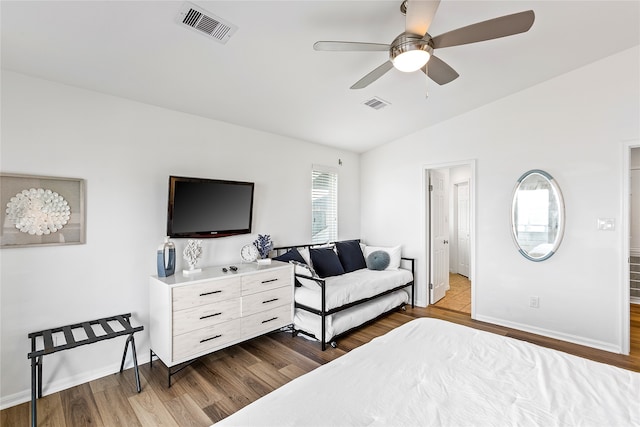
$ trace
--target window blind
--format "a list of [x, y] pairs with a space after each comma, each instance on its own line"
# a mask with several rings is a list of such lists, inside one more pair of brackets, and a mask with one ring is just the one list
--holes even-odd
[[337, 230], [338, 226], [338, 208], [337, 204], [338, 174], [334, 169], [322, 166], [314, 165], [312, 171], [312, 243], [322, 243], [336, 241], [338, 234]]

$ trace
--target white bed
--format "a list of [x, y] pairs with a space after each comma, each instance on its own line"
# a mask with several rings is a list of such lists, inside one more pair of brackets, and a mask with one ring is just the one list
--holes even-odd
[[431, 318], [414, 320], [283, 386], [219, 422], [216, 426], [466, 426], [640, 426], [640, 374], [502, 336]]
[[[409, 283], [414, 279], [411, 271], [403, 269], [384, 271], [374, 271], [366, 269], [361, 269], [346, 274], [325, 278], [326, 288], [326, 310], [330, 310], [358, 300], [374, 296], [393, 288]], [[303, 286], [296, 288], [295, 297], [296, 302], [317, 310], [321, 309], [321, 293], [320, 288], [317, 284], [313, 283], [307, 287]]]
[[[354, 307], [349, 308], [331, 315], [327, 315], [325, 321], [325, 342], [329, 342], [333, 337], [375, 318], [379, 315], [410, 301], [410, 297], [405, 290], [399, 290], [392, 293], [375, 299]], [[319, 315], [300, 309], [295, 309], [294, 320], [294, 327], [298, 330], [306, 331], [316, 337], [322, 337], [321, 326], [321, 319]]]
[[[326, 316], [325, 321], [325, 334], [324, 341], [329, 342], [334, 337], [379, 316], [379, 315], [409, 302], [410, 298], [406, 290], [400, 289], [390, 294], [378, 296], [384, 292], [413, 282], [412, 271], [401, 268], [393, 270], [373, 271], [365, 268], [341, 275], [325, 278], [325, 310], [329, 311], [363, 299], [376, 297], [372, 300], [337, 312]], [[294, 297], [296, 303], [317, 310], [321, 310], [322, 290], [315, 281], [297, 277], [303, 286], [296, 287]], [[294, 325], [295, 329], [306, 332], [319, 339], [322, 337], [321, 327], [322, 323], [320, 316], [301, 308], [295, 308]]]

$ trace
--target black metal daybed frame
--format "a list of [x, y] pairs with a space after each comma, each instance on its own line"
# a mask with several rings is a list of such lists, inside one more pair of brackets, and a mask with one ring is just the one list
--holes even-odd
[[[325, 341], [326, 317], [339, 312], [364, 303], [405, 288], [411, 285], [411, 307], [415, 308], [415, 258], [401, 257], [401, 262], [405, 261], [409, 262], [411, 266], [412, 280], [407, 283], [382, 292], [373, 296], [361, 299], [326, 311], [326, 283], [325, 279], [319, 278], [311, 278], [307, 276], [295, 274], [297, 276], [315, 281], [321, 289], [321, 309], [319, 310], [299, 303], [294, 301], [294, 308], [298, 308], [320, 316], [321, 322], [321, 338], [302, 330], [297, 330], [293, 326], [293, 333], [296, 334], [300, 333], [319, 340], [323, 351], [326, 350], [326, 344], [329, 343], [333, 348], [337, 347], [336, 339], [348, 334], [356, 329], [364, 326], [390, 313], [399, 309], [405, 309], [406, 302], [396, 306], [363, 323], [331, 337]], [[304, 248], [311, 249], [328, 245], [326, 244], [304, 244], [302, 245], [286, 246], [273, 248], [277, 256], [281, 255], [294, 248], [297, 249]], [[334, 242], [328, 244], [334, 244]]]

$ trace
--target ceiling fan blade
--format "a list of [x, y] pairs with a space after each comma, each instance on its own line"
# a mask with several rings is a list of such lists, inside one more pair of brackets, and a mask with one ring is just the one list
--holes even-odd
[[525, 32], [529, 30], [533, 24], [535, 17], [533, 10], [527, 11], [500, 17], [481, 22], [457, 29], [432, 38], [434, 49], [461, 45], [499, 38]]
[[360, 89], [365, 87], [369, 85], [375, 81], [386, 73], [393, 68], [393, 63], [389, 60], [384, 63], [366, 75], [356, 83], [349, 88], [352, 89]]
[[440, 0], [429, 1], [419, 0], [408, 0], [406, 6], [406, 23], [405, 28], [406, 32], [422, 36], [426, 34], [440, 3]]
[[355, 42], [337, 41], [319, 41], [313, 44], [314, 50], [319, 51], [389, 51], [390, 46], [387, 44]]
[[428, 77], [440, 85], [444, 85], [454, 80], [459, 77], [459, 74], [451, 67], [446, 63], [437, 57], [432, 55], [426, 65], [422, 69], [423, 72], [428, 75]]

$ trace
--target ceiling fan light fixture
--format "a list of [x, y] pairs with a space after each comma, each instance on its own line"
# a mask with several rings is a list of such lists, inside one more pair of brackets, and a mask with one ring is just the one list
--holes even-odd
[[416, 71], [420, 69], [429, 61], [430, 57], [429, 52], [422, 50], [410, 50], [412, 51], [407, 51], [400, 54], [393, 59], [393, 63], [394, 67], [400, 71], [405, 72], [412, 72]]
[[403, 72], [413, 72], [419, 70], [429, 61], [433, 48], [419, 36], [403, 33], [395, 39], [390, 48], [390, 58], [395, 68]]

